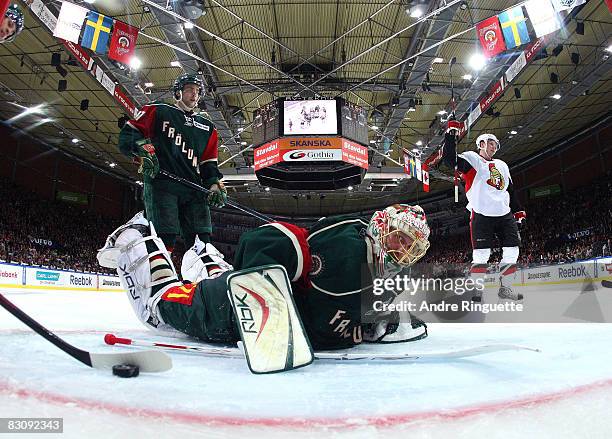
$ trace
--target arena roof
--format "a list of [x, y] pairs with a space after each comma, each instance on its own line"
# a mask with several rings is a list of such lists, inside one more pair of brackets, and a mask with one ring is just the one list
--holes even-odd
[[[104, 57], [95, 58], [138, 106], [157, 99], [169, 99], [172, 82], [180, 73], [202, 71], [207, 85], [206, 109], [221, 133], [220, 163], [234, 197], [251, 207], [272, 213], [313, 212], [324, 214], [350, 210], [366, 210], [386, 204], [423, 197], [422, 187], [413, 180], [402, 179], [402, 147], [426, 158], [440, 141], [441, 110], [449, 111], [450, 90], [449, 59], [458, 58], [452, 72], [460, 116], [490, 88], [518, 56], [518, 51], [495, 59], [477, 73], [470, 68], [469, 59], [478, 48], [474, 24], [522, 1], [400, 0], [251, 0], [203, 0], [203, 15], [193, 21], [196, 27], [186, 30], [184, 24], [190, 2], [157, 0], [98, 0], [86, 6], [141, 28], [135, 55], [143, 62], [139, 70], [121, 69]], [[611, 55], [612, 15], [604, 2], [591, 0], [568, 15], [564, 27], [546, 42], [547, 54], [531, 63], [515, 79], [489, 113], [475, 122], [460, 148], [471, 148], [474, 140], [481, 132], [493, 132], [503, 142], [499, 157], [512, 164], [611, 113]], [[118, 120], [125, 113], [94, 77], [83, 70], [30, 10], [26, 11], [26, 29], [13, 44], [0, 44], [0, 117], [53, 146], [81, 157], [93, 164], [134, 180], [139, 178], [131, 161], [117, 152]], [[264, 191], [253, 177], [250, 125], [255, 109], [277, 97], [341, 96], [376, 113], [381, 118], [369, 121], [379, 129], [369, 131], [374, 160], [365, 182], [351, 192], [344, 190], [326, 194], [326, 198], [278, 190]], [[432, 193], [450, 188], [450, 182], [432, 177]], [[51, 53], [61, 53], [61, 68], [51, 66]], [[410, 8], [423, 7], [425, 15], [418, 19], [410, 16]], [[44, 2], [57, 16], [61, 1]], [[23, 109], [39, 105], [40, 112], [22, 116]], [[391, 141], [390, 155], [383, 154], [384, 137]], [[58, 80], [67, 79], [67, 91], [58, 92]], [[89, 99], [89, 109], [80, 110], [81, 100]], [[418, 104], [409, 111], [411, 98]], [[181, 66], [171, 67], [171, 61], [179, 61]], [[558, 83], [550, 82], [554, 74]]]

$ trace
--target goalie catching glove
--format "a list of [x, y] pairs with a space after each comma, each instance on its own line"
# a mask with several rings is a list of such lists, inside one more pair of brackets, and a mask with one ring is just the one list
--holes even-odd
[[142, 139], [136, 143], [136, 148], [134, 152], [134, 160], [139, 166], [138, 172], [149, 178], [154, 178], [159, 173], [160, 167], [158, 159], [155, 153], [155, 148], [149, 139]]

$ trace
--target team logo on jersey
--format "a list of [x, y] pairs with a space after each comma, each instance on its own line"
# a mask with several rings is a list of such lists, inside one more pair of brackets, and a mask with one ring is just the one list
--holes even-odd
[[194, 122], [193, 118], [187, 115], [185, 115], [185, 126], [189, 126], [189, 127], [193, 126], [193, 122]]
[[489, 168], [490, 176], [486, 183], [498, 190], [504, 190], [505, 186], [505, 182], [502, 174], [496, 167], [494, 162], [489, 163]]
[[322, 258], [318, 255], [314, 254], [313, 253], [311, 257], [312, 261], [312, 268], [310, 272], [309, 273], [310, 276], [317, 276], [322, 271], [323, 267], [323, 262]]

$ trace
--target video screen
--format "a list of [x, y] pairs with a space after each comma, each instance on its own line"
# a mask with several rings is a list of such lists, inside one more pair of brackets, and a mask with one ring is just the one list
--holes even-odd
[[268, 104], [263, 106], [255, 111], [252, 130], [253, 142], [254, 146], [259, 146], [271, 140], [278, 138], [280, 134], [279, 107], [278, 101], [273, 101]]
[[341, 99], [341, 135], [344, 137], [364, 145], [368, 144], [367, 110], [355, 104]]
[[338, 134], [338, 126], [336, 104], [336, 100], [301, 100], [297, 101], [287, 100], [284, 103], [284, 111], [283, 124], [285, 136], [298, 135], [334, 135]]

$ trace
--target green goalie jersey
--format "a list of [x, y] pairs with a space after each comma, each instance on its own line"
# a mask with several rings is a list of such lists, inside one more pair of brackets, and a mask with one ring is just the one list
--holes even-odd
[[321, 220], [307, 231], [291, 224], [279, 222], [267, 224], [244, 234], [241, 238], [235, 260], [235, 269], [242, 269], [269, 264], [280, 264], [284, 266], [292, 282], [294, 299], [308, 336], [315, 349], [337, 349], [350, 347], [361, 342], [361, 306], [362, 294], [371, 291], [372, 279], [370, 272], [373, 254], [369, 240], [365, 238], [366, 220], [353, 216], [339, 216]]
[[133, 156], [138, 142], [148, 139], [154, 145], [161, 169], [198, 184], [204, 183], [206, 187], [215, 182], [222, 176], [217, 169], [218, 145], [218, 135], [214, 124], [208, 119], [201, 115], [190, 112], [185, 112], [176, 106], [160, 102], [156, 102], [144, 106], [136, 114], [135, 118], [127, 122], [120, 132], [119, 141], [119, 147], [122, 153], [129, 156]]

